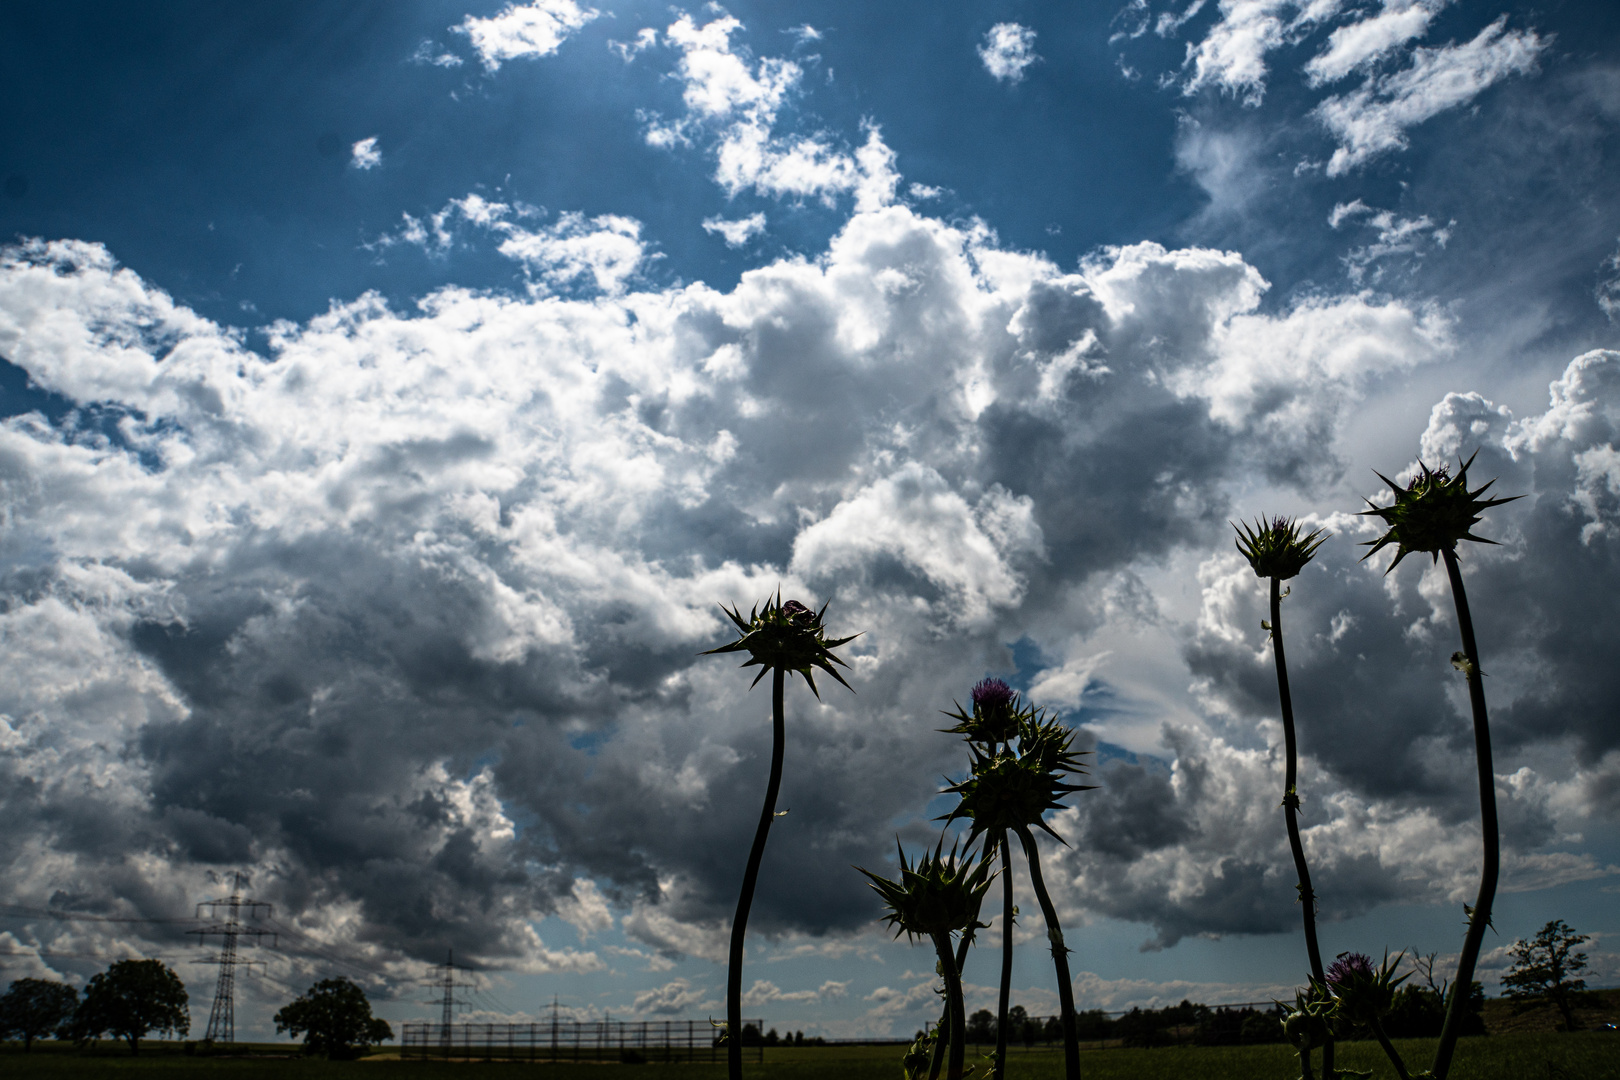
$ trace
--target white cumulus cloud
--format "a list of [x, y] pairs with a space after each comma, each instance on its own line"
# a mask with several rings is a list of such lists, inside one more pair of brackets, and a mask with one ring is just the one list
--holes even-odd
[[701, 223], [704, 230], [721, 236], [729, 247], [742, 247], [753, 237], [762, 234], [766, 227], [766, 215], [760, 211], [740, 219], [724, 219], [717, 215], [706, 219]]
[[753, 64], [748, 54], [732, 44], [732, 36], [743, 27], [738, 19], [727, 15], [700, 26], [685, 13], [665, 30], [665, 40], [680, 51], [675, 74], [682, 82], [686, 115], [673, 120], [651, 119], [644, 138], [653, 146], [672, 147], [689, 144], [699, 137], [712, 138], [716, 165], [714, 179], [731, 195], [751, 189], [763, 195], [817, 198], [831, 206], [840, 195], [853, 194], [857, 209], [871, 209], [892, 202], [899, 177], [893, 167], [894, 157], [875, 126], [868, 126], [866, 143], [851, 151], [826, 133], [778, 135], [775, 131], [779, 116], [803, 77], [800, 65], [784, 58], [766, 57]]
[[534, 0], [525, 5], [509, 4], [498, 14], [485, 18], [469, 16], [453, 29], [467, 36], [489, 71], [498, 70], [503, 61], [525, 57], [542, 57], [554, 54], [569, 37], [600, 15], [596, 9], [582, 7], [573, 0]]
[[1021, 81], [1027, 68], [1039, 59], [1034, 50], [1036, 31], [1014, 22], [995, 23], [985, 34], [983, 43], [978, 48], [978, 54], [986, 70], [998, 81], [1017, 82]]
[[382, 156], [378, 143], [378, 137], [373, 136], [355, 142], [351, 148], [351, 167], [364, 171], [374, 168], [381, 164]]

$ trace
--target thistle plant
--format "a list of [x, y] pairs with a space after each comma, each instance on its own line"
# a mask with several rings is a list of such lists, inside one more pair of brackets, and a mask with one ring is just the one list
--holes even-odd
[[[970, 744], [982, 745], [992, 754], [1016, 736], [1020, 718], [1027, 715], [1017, 695], [1005, 681], [995, 678], [985, 678], [973, 686], [970, 693], [971, 712], [964, 712], [958, 703], [953, 702], [954, 710], [944, 715], [959, 722], [943, 732], [963, 734]], [[994, 850], [999, 854], [1003, 889], [1002, 962], [999, 985], [997, 1033], [992, 1072], [993, 1080], [1003, 1080], [1006, 1058], [1014, 941], [1013, 930], [1017, 910], [1014, 901], [1010, 848], [1006, 830], [1001, 830], [992, 840]]]
[[[969, 849], [959, 855], [955, 842], [949, 853], [943, 853], [943, 836], [931, 855], [926, 852], [913, 864], [908, 864], [903, 848], [899, 852], [900, 874], [898, 882], [857, 867], [889, 908], [885, 920], [895, 928], [895, 936], [905, 933], [911, 941], [921, 936], [933, 942], [938, 958], [938, 967], [946, 985], [949, 1051], [945, 1080], [965, 1080], [965, 1023], [960, 964], [953, 948], [953, 933], [968, 937], [983, 924], [978, 921], [983, 898], [994, 877], [991, 854], [987, 849], [976, 860]], [[913, 1077], [919, 1048], [915, 1043], [904, 1061], [908, 1077]]]
[[[1297, 740], [1281, 623], [1281, 601], [1287, 594], [1281, 583], [1298, 576], [1329, 536], [1321, 529], [1304, 532], [1296, 520], [1276, 516], [1268, 522], [1262, 518], [1253, 524], [1233, 524], [1237, 533], [1236, 546], [1258, 577], [1269, 580], [1269, 620], [1261, 625], [1269, 631], [1274, 654], [1285, 748], [1285, 783], [1282, 804], [1288, 838], [1296, 869], [1298, 898], [1302, 908], [1303, 926], [1312, 980], [1319, 985], [1326, 979], [1316, 930], [1316, 902], [1298, 823], [1300, 801], [1297, 790]], [[1330, 1032], [1321, 1046], [1324, 1074], [1331, 1080], [1334, 1074], [1334, 1047]]]
[[1375, 969], [1369, 957], [1358, 953], [1341, 953], [1327, 972], [1326, 985], [1337, 999], [1339, 1015], [1352, 1024], [1368, 1028], [1378, 1041], [1393, 1065], [1400, 1080], [1412, 1080], [1404, 1062], [1384, 1031], [1381, 1020], [1392, 1009], [1396, 987], [1409, 977], [1411, 973], [1395, 978], [1394, 974], [1404, 956], [1404, 951], [1391, 960], [1386, 951], [1383, 963]]
[[905, 1080], [924, 1080], [928, 1075], [933, 1048], [938, 1036], [937, 1031], [920, 1033], [910, 1046], [902, 1060], [902, 1064]]
[[769, 830], [776, 814], [785, 747], [784, 690], [787, 673], [799, 673], [819, 700], [813, 673], [817, 667], [845, 687], [850, 688], [835, 666], [848, 667], [832, 650], [852, 640], [859, 635], [827, 640], [822, 622], [826, 606], [817, 612], [794, 600], [782, 603], [779, 593], [743, 618], [739, 608], [722, 608], [741, 633], [737, 639], [702, 655], [747, 651], [749, 658], [742, 666], [761, 668], [750, 689], [769, 672], [773, 677], [773, 750], [765, 799], [744, 874], [731, 932], [727, 988], [728, 1080], [740, 1080], [742, 1075], [741, 1016], [742, 969], [746, 927]]
[[959, 704], [953, 702], [954, 710], [943, 714], [959, 723], [941, 731], [963, 734], [970, 743], [986, 746], [992, 750], [997, 746], [1011, 741], [1017, 734], [1019, 720], [1026, 712], [1021, 706], [1018, 696], [1005, 681], [995, 678], [985, 678], [973, 686], [970, 693], [971, 712], [964, 712]]
[[1522, 496], [1482, 498], [1494, 480], [1470, 492], [1466, 475], [1477, 451], [1452, 476], [1444, 465], [1433, 471], [1420, 462], [1420, 474], [1404, 487], [1377, 473], [1393, 489], [1394, 501], [1384, 508], [1371, 503], [1363, 515], [1379, 517], [1387, 526], [1387, 532], [1371, 542], [1366, 558], [1392, 544], [1397, 554], [1387, 573], [1393, 570], [1408, 553], [1429, 553], [1433, 562], [1444, 559], [1457, 613], [1463, 648], [1453, 662], [1466, 676], [1472, 713], [1483, 833], [1483, 863], [1481, 884], [1473, 907], [1466, 907], [1467, 929], [1431, 1072], [1435, 1080], [1446, 1080], [1461, 1027], [1485, 928], [1489, 926], [1500, 867], [1499, 838], [1490, 736], [1481, 665], [1456, 548], [1461, 540], [1495, 544], [1471, 532], [1483, 511]]
[[[1310, 990], [1296, 992], [1294, 1005], [1283, 1021], [1284, 1038], [1298, 1053], [1301, 1070], [1301, 1080], [1315, 1080], [1310, 1061], [1311, 1051], [1319, 1047], [1324, 1048], [1332, 1043], [1331, 1025], [1338, 1003], [1322, 991], [1324, 985], [1313, 981]], [[1335, 1080], [1331, 1069], [1325, 1069], [1325, 1080]]]
[[1065, 775], [1083, 772], [1078, 753], [1072, 749], [1073, 732], [1039, 710], [1020, 708], [1015, 697], [1011, 705], [1015, 718], [1011, 736], [1002, 742], [970, 741], [973, 760], [968, 777], [941, 792], [957, 794], [961, 801], [944, 819], [970, 819], [969, 844], [982, 834], [992, 838], [1000, 853], [1004, 878], [1002, 1002], [995, 1061], [998, 1077], [1005, 1061], [1006, 993], [1010, 980], [1012, 922], [1016, 911], [1012, 902], [1009, 832], [1018, 835], [1029, 866], [1031, 882], [1041, 906], [1056, 973], [1064, 1038], [1066, 1080], [1079, 1080], [1078, 1036], [1066, 946], [1057, 914], [1046, 889], [1032, 828], [1040, 828], [1063, 844], [1063, 839], [1043, 820], [1046, 810], [1064, 808], [1063, 797], [1093, 787], [1065, 782]]

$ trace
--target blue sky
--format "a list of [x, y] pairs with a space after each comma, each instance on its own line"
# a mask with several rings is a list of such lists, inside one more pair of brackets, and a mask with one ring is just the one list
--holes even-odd
[[[1297, 983], [1304, 964], [1276, 790], [1281, 778], [1259, 584], [1231, 550], [1229, 519], [1289, 512], [1335, 532], [1285, 612], [1300, 708], [1308, 836], [1332, 949], [1454, 951], [1477, 869], [1476, 793], [1443, 574], [1357, 562], [1376, 477], [1480, 449], [1475, 473], [1524, 498], [1486, 522], [1501, 547], [1466, 553], [1496, 722], [1506, 868], [1486, 982], [1511, 940], [1558, 916], [1595, 935], [1594, 981], [1612, 983], [1620, 731], [1614, 710], [1620, 414], [1620, 76], [1613, 5], [1243, 0], [1096, 4], [514, 4], [464, 3], [290, 4], [240, 14], [198, 4], [15, 6], [0, 18], [0, 499], [0, 628], [13, 659], [0, 684], [6, 882], [0, 974], [84, 978], [103, 956], [162, 955], [182, 965], [201, 1025], [212, 977], [172, 924], [75, 922], [65, 916], [173, 919], [241, 868], [293, 933], [237, 1009], [258, 1034], [288, 991], [335, 972], [364, 978], [390, 1020], [429, 1014], [419, 982], [450, 947], [475, 974], [480, 1016], [538, 1016], [555, 995], [581, 1015], [701, 1017], [719, 1011], [723, 935], [762, 781], [765, 693], [698, 651], [722, 640], [716, 602], [750, 604], [781, 584], [853, 631], [854, 695], [795, 696], [783, 804], [752, 925], [749, 1009], [778, 1026], [834, 1035], [911, 1032], [934, 1006], [931, 960], [886, 938], [853, 863], [875, 867], [933, 835], [934, 786], [964, 758], [931, 718], [989, 672], [1079, 725], [1101, 785], [1052, 821], [1072, 846], [1047, 851], [1084, 1006], [1263, 1000]], [[1032, 939], [1021, 948], [1014, 995], [1035, 1013], [1055, 1007], [1050, 969]], [[995, 980], [986, 954], [967, 973], [982, 1004]]]

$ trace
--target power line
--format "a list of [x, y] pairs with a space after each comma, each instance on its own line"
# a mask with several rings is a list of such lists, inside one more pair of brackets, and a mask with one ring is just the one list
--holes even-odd
[[[365, 976], [378, 979], [385, 982], [391, 982], [392, 978], [369, 962], [349, 959], [328, 951], [324, 944], [309, 936], [272, 918], [264, 920], [282, 933], [296, 940], [289, 947], [308, 956], [313, 956], [348, 968]], [[297, 943], [297, 939], [310, 943], [301, 947]]]
[[103, 916], [63, 912], [20, 905], [0, 904], [0, 917], [23, 918], [48, 918], [56, 921], [143, 924], [174, 924], [196, 922], [196, 918], [144, 918]]

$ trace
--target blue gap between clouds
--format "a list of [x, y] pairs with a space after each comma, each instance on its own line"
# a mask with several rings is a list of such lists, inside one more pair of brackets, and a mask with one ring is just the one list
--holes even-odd
[[[1025, 636], [1007, 644], [1013, 660], [1013, 671], [989, 671], [979, 677], [1002, 677], [1019, 695], [1027, 695], [1035, 675], [1051, 666], [1034, 639]], [[1156, 756], [1136, 753], [1116, 744], [1098, 740], [1089, 772], [1094, 777], [1100, 776], [1105, 765], [1115, 761], [1168, 771], [1170, 763]], [[1083, 704], [1074, 710], [1054, 710], [1057, 716], [1074, 728], [1081, 728], [1091, 719], [1120, 711], [1108, 705]], [[954, 796], [939, 794], [929, 801], [920, 817], [921, 822], [930, 823], [948, 813], [954, 804]], [[919, 818], [914, 814], [894, 818], [890, 827], [915, 833]], [[1114, 687], [1102, 682], [1094, 690], [1088, 688], [1087, 697], [1095, 694], [1106, 701], [1116, 700]], [[953, 780], [965, 775], [964, 768], [950, 776]], [[956, 700], [966, 701], [966, 693]]]
[[[147, 425], [147, 417], [140, 411], [109, 403], [92, 403], [80, 406], [68, 397], [43, 389], [33, 383], [26, 370], [0, 357], [0, 420], [37, 412], [71, 444], [103, 444], [132, 454], [143, 469], [150, 473], [160, 471], [164, 463], [154, 453], [131, 445], [118, 425], [125, 417]], [[162, 421], [150, 426], [153, 431], [176, 428], [170, 421]]]

